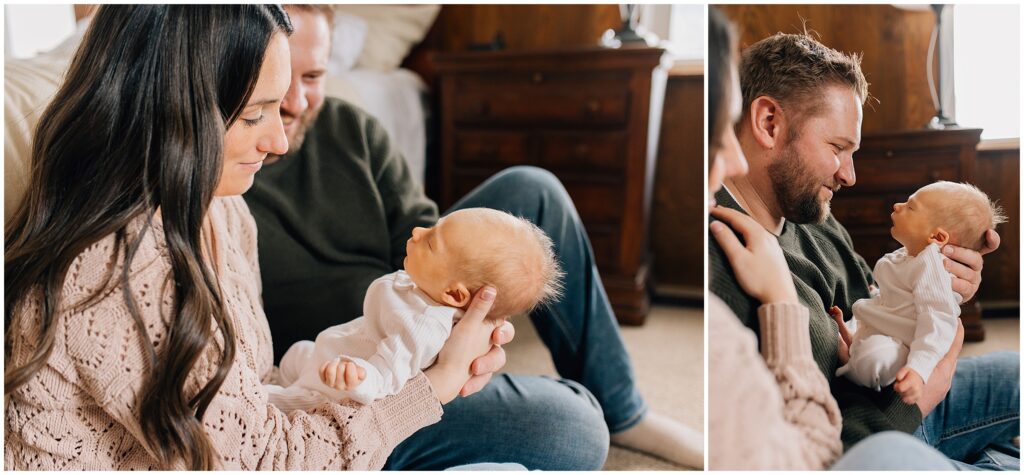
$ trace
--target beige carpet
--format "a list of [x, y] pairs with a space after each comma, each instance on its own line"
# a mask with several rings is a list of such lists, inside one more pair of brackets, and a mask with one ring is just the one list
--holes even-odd
[[[636, 327], [622, 327], [622, 333], [635, 368], [639, 387], [652, 411], [657, 411], [704, 432], [703, 384], [704, 353], [703, 348], [703, 309], [671, 306], [654, 306], [644, 326]], [[549, 354], [527, 318], [519, 317], [513, 321], [517, 332], [515, 340], [506, 347], [508, 362], [504, 370], [510, 373], [556, 375]], [[684, 470], [683, 467], [633, 451], [612, 446], [604, 470]]]
[[1020, 351], [1020, 318], [984, 318], [982, 322], [986, 334], [984, 342], [965, 343], [961, 353], [961, 357], [974, 356], [995, 351]]

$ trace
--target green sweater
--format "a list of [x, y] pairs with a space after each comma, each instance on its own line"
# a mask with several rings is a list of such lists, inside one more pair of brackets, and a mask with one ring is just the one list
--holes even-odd
[[[869, 265], [854, 251], [849, 232], [830, 215], [822, 224], [795, 224], [787, 221], [778, 240], [792, 274], [797, 293], [801, 301], [810, 311], [809, 327], [813, 356], [819, 368], [830, 381], [831, 389], [843, 415], [842, 439], [846, 448], [874, 433], [893, 429], [911, 433], [922, 423], [921, 414], [917, 407], [903, 403], [890, 386], [879, 392], [855, 385], [846, 379], [833, 376], [838, 367], [838, 327], [827, 312], [832, 305], [839, 306], [847, 320], [852, 316], [851, 306], [857, 299], [869, 297], [868, 287], [872, 282]], [[744, 292], [739, 286], [729, 262], [713, 237], [708, 236], [710, 291], [719, 296], [745, 325], [759, 334], [757, 310], [759, 303]], [[734, 199], [724, 189], [715, 195], [718, 204], [742, 211]]]
[[307, 132], [302, 147], [257, 173], [254, 186], [244, 195], [257, 224], [259, 261], [262, 278], [264, 306], [272, 332], [276, 361], [297, 340], [314, 340], [318, 333], [329, 326], [346, 322], [363, 314], [363, 298], [370, 283], [377, 278], [402, 268], [406, 242], [415, 226], [432, 226], [438, 219], [437, 207], [424, 193], [412, 176], [404, 159], [379, 122], [361, 110], [341, 100], [328, 98], [314, 123]]

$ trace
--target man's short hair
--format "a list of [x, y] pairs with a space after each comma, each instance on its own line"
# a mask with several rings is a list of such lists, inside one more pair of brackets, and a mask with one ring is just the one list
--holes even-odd
[[779, 102], [783, 109], [790, 112], [793, 122], [798, 123], [805, 118], [815, 115], [822, 104], [820, 97], [824, 88], [834, 85], [849, 86], [859, 97], [862, 104], [868, 99], [868, 84], [860, 68], [861, 54], [846, 54], [825, 46], [806, 33], [798, 34], [777, 33], [750, 46], [743, 52], [740, 68], [740, 78], [745, 116], [749, 113], [749, 106], [757, 97], [768, 96]]
[[327, 4], [285, 4], [284, 7], [289, 8], [308, 13], [319, 13], [324, 16], [328, 24], [329, 32], [333, 35], [335, 24], [335, 13], [333, 5]]

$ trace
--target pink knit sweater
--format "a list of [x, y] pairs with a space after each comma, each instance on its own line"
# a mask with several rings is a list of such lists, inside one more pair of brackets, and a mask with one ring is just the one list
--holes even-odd
[[824, 470], [842, 454], [840, 435], [842, 421], [838, 406], [829, 389], [829, 383], [813, 361], [808, 326], [808, 308], [796, 303], [763, 304], [758, 310], [761, 335], [758, 355], [756, 335], [739, 321], [726, 304], [714, 295], [708, 295], [707, 316], [708, 334], [709, 464], [710, 470]]
[[[55, 347], [45, 366], [7, 399], [5, 425], [5, 470], [119, 470], [159, 468], [143, 442], [137, 405], [151, 368], [140, 338], [148, 338], [161, 353], [168, 330], [174, 288], [170, 281], [170, 265], [161, 224], [157, 219], [132, 263], [130, 280], [148, 333], [140, 336], [124, 302], [119, 279], [114, 278], [99, 300], [85, 308], [62, 311], [57, 317]], [[202, 420], [225, 469], [350, 469], [373, 470], [381, 468], [393, 447], [417, 430], [440, 420], [441, 405], [424, 375], [417, 376], [399, 394], [366, 406], [327, 403], [308, 412], [284, 413], [268, 403], [262, 383], [270, 380], [273, 374], [271, 337], [261, 302], [255, 224], [241, 196], [214, 199], [208, 219], [216, 243], [216, 270], [226, 307], [237, 331], [237, 352], [232, 368]], [[124, 255], [114, 255], [113, 235], [94, 244], [74, 260], [63, 288], [62, 303], [80, 302], [98, 289], [110, 268], [119, 277]], [[27, 302], [19, 310], [26, 317], [18, 328], [9, 364], [21, 364], [31, 356], [39, 331], [38, 302]], [[186, 387], [192, 395], [214, 374], [220, 350], [212, 345], [199, 360]], [[137, 235], [144, 221], [140, 217], [128, 227], [129, 235]]]

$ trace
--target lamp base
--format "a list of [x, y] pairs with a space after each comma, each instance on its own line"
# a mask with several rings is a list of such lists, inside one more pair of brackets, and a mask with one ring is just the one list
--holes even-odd
[[635, 30], [625, 23], [622, 28], [616, 29], [608, 29], [602, 36], [600, 42], [601, 45], [608, 48], [631, 47], [649, 47], [656, 46], [659, 42], [658, 37], [654, 34], [645, 30], [642, 26], [638, 26]]
[[957, 123], [953, 120], [943, 115], [937, 115], [933, 117], [925, 124], [924, 128], [932, 130], [941, 130], [949, 128], [954, 128], [959, 127]]

